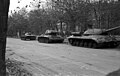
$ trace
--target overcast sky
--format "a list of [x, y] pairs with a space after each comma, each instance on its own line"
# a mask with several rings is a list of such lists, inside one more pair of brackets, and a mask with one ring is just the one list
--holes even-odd
[[17, 6], [22, 7], [23, 7], [28, 4], [31, 3], [29, 2], [33, 0], [23, 0], [19, 3], [18, 4], [18, 0], [10, 0], [10, 10], [13, 10], [17, 8], [15, 7], [19, 7]]
[[[31, 1], [34, 1], [32, 0], [21, 0], [20, 4], [19, 2], [18, 4], [18, 0], [10, 0], [10, 8], [8, 9], [13, 10], [17, 8], [15, 7], [20, 7], [21, 8], [25, 6], [30, 4]], [[42, 0], [40, 1], [45, 2], [47, 0]]]

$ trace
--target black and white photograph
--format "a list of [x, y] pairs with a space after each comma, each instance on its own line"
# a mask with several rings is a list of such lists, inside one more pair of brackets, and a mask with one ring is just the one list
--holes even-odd
[[0, 76], [120, 76], [120, 0], [0, 0]]

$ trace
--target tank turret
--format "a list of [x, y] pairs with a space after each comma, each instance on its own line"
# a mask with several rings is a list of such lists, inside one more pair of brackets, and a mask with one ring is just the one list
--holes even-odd
[[116, 27], [108, 29], [92, 29], [92, 28], [85, 31], [84, 34], [85, 35], [95, 35], [106, 34], [120, 28], [120, 26]]
[[95, 48], [108, 47], [112, 47], [110, 48], [115, 47], [117, 47], [120, 43], [120, 36], [118, 35], [111, 35], [111, 32], [115, 30], [120, 28], [120, 26], [116, 27], [108, 29], [93, 29], [91, 28], [85, 31], [82, 36], [72, 36], [68, 37], [68, 40], [71, 45], [84, 47]]

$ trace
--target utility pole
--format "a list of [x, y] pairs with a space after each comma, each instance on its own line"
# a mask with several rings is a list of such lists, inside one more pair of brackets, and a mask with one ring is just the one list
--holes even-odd
[[6, 76], [6, 71], [5, 58], [6, 42], [7, 30], [7, 24], [8, 16], [9, 6], [10, 0], [0, 0], [0, 76]]

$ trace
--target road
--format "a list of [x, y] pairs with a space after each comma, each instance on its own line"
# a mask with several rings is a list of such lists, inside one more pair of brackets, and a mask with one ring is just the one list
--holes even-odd
[[34, 76], [104, 76], [110, 72], [111, 72], [120, 68], [120, 49], [94, 49], [78, 47], [72, 46], [68, 44], [57, 44], [59, 43], [54, 44], [50, 44], [40, 43], [36, 41], [23, 41], [19, 39], [7, 38], [7, 57], [26, 63], [26, 67], [30, 72], [34, 74]]

